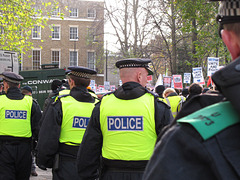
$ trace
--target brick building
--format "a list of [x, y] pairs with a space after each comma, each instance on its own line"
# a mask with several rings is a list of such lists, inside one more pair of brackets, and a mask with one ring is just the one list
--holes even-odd
[[[58, 63], [60, 68], [66, 68], [69, 66], [82, 66], [97, 70], [98, 74], [95, 79], [98, 84], [103, 84], [103, 73], [104, 59], [103, 55], [104, 35], [104, 4], [103, 0], [98, 0], [94, 1], [90, 0], [57, 0], [58, 4], [55, 8], [49, 7], [48, 12], [50, 12], [50, 17], [45, 28], [37, 25], [33, 27], [31, 40], [34, 48], [22, 55], [21, 70], [34, 70], [40, 69], [42, 64]], [[51, 0], [42, 0], [36, 2], [38, 3], [34, 8], [37, 10], [41, 9], [41, 2], [55, 2]]]

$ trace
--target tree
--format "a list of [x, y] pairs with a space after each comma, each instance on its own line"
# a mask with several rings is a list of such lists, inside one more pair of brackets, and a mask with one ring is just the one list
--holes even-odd
[[[31, 49], [32, 43], [28, 40], [31, 36], [33, 26], [35, 25], [40, 26], [44, 28], [48, 19], [46, 17], [50, 12], [45, 11], [47, 7], [52, 5], [50, 2], [46, 3], [41, 3], [41, 9], [35, 9], [36, 2], [29, 0], [2, 0], [0, 6], [0, 22], [1, 22], [0, 26], [1, 30], [0, 35], [0, 49], [21, 52], [19, 53], [23, 53], [27, 50]], [[57, 6], [57, 3], [54, 3], [54, 6]]]
[[120, 50], [124, 57], [144, 57], [148, 56], [145, 51], [147, 43], [151, 39], [152, 35], [152, 24], [149, 23], [149, 13], [143, 9], [148, 5], [150, 1], [146, 0], [116, 0], [111, 2], [113, 4], [106, 4], [105, 2], [106, 14], [107, 20], [110, 22], [115, 32], [114, 34], [117, 38], [117, 40], [120, 45]]

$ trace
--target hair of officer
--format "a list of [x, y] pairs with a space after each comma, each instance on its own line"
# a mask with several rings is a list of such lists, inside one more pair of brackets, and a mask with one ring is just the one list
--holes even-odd
[[8, 84], [9, 88], [14, 87], [18, 87], [20, 83], [16, 83], [10, 82], [6, 80], [3, 80]]
[[88, 87], [90, 83], [90, 79], [89, 78], [85, 78], [79, 77], [72, 75], [68, 75], [69, 78], [73, 80], [74, 80], [76, 88], [77, 87], [81, 87], [82, 86], [87, 88]]
[[228, 31], [233, 31], [240, 39], [240, 23], [233, 23], [229, 24], [225, 24], [223, 25], [224, 29]]
[[198, 83], [192, 83], [189, 88], [189, 90], [188, 88], [189, 94], [201, 94], [203, 90], [202, 86]]

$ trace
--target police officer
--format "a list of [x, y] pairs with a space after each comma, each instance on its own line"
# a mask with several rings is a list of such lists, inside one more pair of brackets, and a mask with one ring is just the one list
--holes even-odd
[[[162, 128], [169, 123], [172, 118], [170, 107], [158, 99], [158, 96], [149, 91], [145, 88], [147, 81], [147, 75], [152, 72], [149, 68], [148, 64], [152, 60], [142, 59], [125, 59], [117, 62], [116, 65], [120, 70], [120, 77], [123, 83], [124, 84], [114, 92], [103, 96], [101, 103], [97, 104], [93, 111], [91, 118], [78, 153], [78, 171], [81, 178], [90, 180], [100, 177], [100, 179], [107, 179], [122, 180], [127, 179], [131, 180], [134, 179], [138, 180], [142, 177], [146, 164], [153, 152], [157, 137]], [[102, 163], [100, 166], [100, 157], [102, 154]], [[102, 175], [99, 175], [99, 169], [100, 169]], [[99, 167], [103, 165], [103, 170]]]
[[4, 89], [3, 84], [3, 80], [4, 79], [0, 78], [0, 95], [3, 94], [3, 87]]
[[63, 95], [58, 97], [56, 101], [51, 103], [46, 111], [41, 128], [39, 136], [38, 149], [37, 164], [48, 168], [52, 168], [53, 178], [54, 180], [61, 179], [69, 179], [74, 180], [79, 179], [77, 172], [76, 161], [77, 153], [79, 145], [81, 144], [82, 138], [90, 118], [93, 109], [95, 105], [95, 99], [88, 93], [87, 88], [90, 82], [90, 76], [97, 73], [96, 71], [83, 67], [69, 67], [70, 72], [68, 73], [68, 77], [70, 88], [71, 89], [70, 94]]
[[174, 118], [175, 118], [180, 110], [181, 110], [183, 102], [185, 101], [185, 97], [181, 96], [179, 96], [173, 88], [168, 88], [164, 90], [163, 95], [164, 98], [163, 101], [164, 102], [170, 106], [171, 107], [171, 111]]
[[22, 94], [19, 88], [20, 87], [20, 83], [23, 79], [23, 77], [12, 72], [3, 72], [1, 75], [3, 79], [4, 89], [6, 94], [0, 95], [0, 160], [0, 179], [7, 179], [28, 180], [30, 175], [31, 169], [32, 160], [31, 155], [31, 141], [32, 137], [37, 140], [38, 137], [39, 128], [38, 124], [41, 117], [41, 112], [34, 101], [31, 96], [27, 96]]
[[144, 180], [151, 180], [166, 179], [170, 180], [175, 179], [181, 180], [190, 179], [232, 179], [230, 180], [240, 179], [240, 132], [240, 98], [239, 94], [240, 86], [240, 6], [240, 0], [228, 0], [220, 2], [218, 21], [220, 25], [220, 34], [232, 57], [233, 62], [215, 73], [212, 78], [217, 87], [225, 97], [227, 101], [220, 102], [206, 107], [189, 115], [177, 120], [178, 124], [176, 124], [166, 132], [157, 146], [144, 174]]

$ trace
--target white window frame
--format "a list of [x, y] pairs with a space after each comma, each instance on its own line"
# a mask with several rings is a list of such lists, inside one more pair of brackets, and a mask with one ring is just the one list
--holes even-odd
[[59, 60], [58, 63], [60, 68], [61, 56], [61, 51], [58, 49], [51, 49], [51, 63], [56, 63], [57, 61], [54, 62], [53, 60], [54, 56], [53, 58], [53, 52], [59, 52], [58, 57], [59, 55]]
[[[78, 27], [76, 26], [70, 26], [69, 29], [69, 39], [72, 41], [78, 41]], [[76, 28], [77, 29], [76, 38], [71, 38], [71, 28]]]
[[[96, 55], [94, 51], [88, 51], [87, 54], [87, 67], [91, 69], [96, 70]], [[93, 63], [90, 63], [89, 62], [89, 53], [93, 53]], [[93, 64], [93, 69], [91, 66]]]
[[[33, 70], [37, 70], [41, 68], [41, 49], [33, 49], [32, 52], [32, 68]], [[39, 67], [36, 66], [37, 68], [34, 67], [34, 56], [33, 52], [35, 51], [39, 51], [40, 52], [39, 55]]]
[[[78, 8], [70, 8], [70, 12], [71, 11], [69, 14], [70, 17], [78, 17]], [[76, 9], [76, 13], [75, 11]], [[76, 15], [75, 16], [75, 14], [76, 14]]]
[[59, 29], [59, 37], [58, 38], [54, 38], [53, 35], [55, 31], [51, 31], [52, 33], [52, 40], [60, 40], [61, 38], [61, 26], [57, 25], [52, 26], [53, 30], [55, 28], [53, 27], [58, 27]]
[[60, 8], [58, 7], [59, 8], [55, 8], [53, 7], [51, 12], [51, 16], [56, 17], [56, 16], [60, 16]]
[[[71, 50], [69, 52], [69, 66], [78, 66], [78, 51], [76, 50], [77, 51]], [[72, 58], [71, 53], [75, 53], [76, 51], [76, 56], [77, 56], [76, 60], [76, 64], [72, 63], [71, 62], [71, 56]]]
[[[96, 18], [96, 9], [94, 8], [88, 8], [87, 11], [87, 17], [90, 18]], [[93, 11], [95, 12], [88, 12], [90, 11], [94, 10]]]
[[[34, 26], [32, 29], [32, 39], [41, 39], [41, 26], [34, 25]], [[37, 29], [36, 33], [34, 33], [35, 30], [34, 29], [35, 27], [36, 29], [36, 27], [40, 29]], [[34, 35], [37, 35], [37, 37], [34, 37]]]

